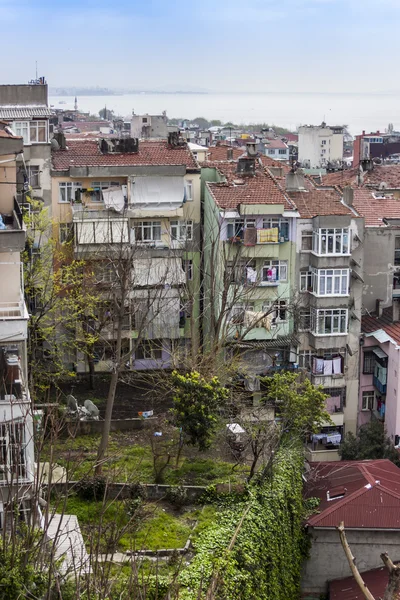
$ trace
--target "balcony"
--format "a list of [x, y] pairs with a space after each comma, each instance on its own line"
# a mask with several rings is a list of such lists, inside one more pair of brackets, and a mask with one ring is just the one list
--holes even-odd
[[238, 245], [251, 246], [271, 244], [281, 244], [289, 241], [289, 237], [287, 229], [283, 228], [270, 228], [268, 229], [248, 227], [237, 231], [235, 235], [227, 238], [226, 241], [233, 245]]
[[2, 337], [10, 342], [23, 341], [27, 339], [27, 322], [29, 317], [24, 300], [21, 297], [20, 301], [14, 302], [0, 302], [0, 320], [2, 331]]
[[23, 222], [21, 210], [19, 205], [15, 199], [14, 202], [14, 210], [10, 211], [6, 213], [0, 212], [0, 252], [22, 252], [25, 247], [25, 243], [26, 235], [25, 226]]
[[386, 383], [382, 383], [374, 374], [373, 379], [373, 384], [376, 389], [383, 395], [386, 395], [386, 390], [387, 386]]

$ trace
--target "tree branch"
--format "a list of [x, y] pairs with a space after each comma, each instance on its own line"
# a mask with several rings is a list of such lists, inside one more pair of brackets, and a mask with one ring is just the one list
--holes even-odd
[[344, 522], [341, 522], [337, 529], [339, 533], [342, 546], [349, 564], [351, 570], [355, 580], [359, 587], [363, 595], [366, 600], [375, 600], [361, 576], [355, 563], [355, 558], [352, 554], [351, 550], [346, 537], [344, 526]]

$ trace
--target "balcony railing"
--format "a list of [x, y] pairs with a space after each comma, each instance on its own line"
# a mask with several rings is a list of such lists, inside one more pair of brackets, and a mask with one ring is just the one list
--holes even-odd
[[246, 229], [238, 231], [235, 236], [228, 237], [226, 241], [231, 244], [235, 245], [254, 246], [260, 244], [262, 245], [267, 244], [277, 244], [289, 241], [289, 238], [287, 230], [278, 228], [261, 229], [255, 228], [246, 228]]

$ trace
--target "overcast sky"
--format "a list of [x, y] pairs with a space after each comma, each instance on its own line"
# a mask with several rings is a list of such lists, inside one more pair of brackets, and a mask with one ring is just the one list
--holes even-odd
[[400, 90], [398, 79], [400, 52], [400, 0], [200, 0], [193, 2], [183, 0], [0, 0], [2, 63], [0, 73], [1, 83], [23, 83], [35, 76], [35, 59], [39, 66], [39, 75], [45, 75], [50, 86], [75, 85], [155, 89], [199, 89], [221, 91], [348, 91], [355, 92]]

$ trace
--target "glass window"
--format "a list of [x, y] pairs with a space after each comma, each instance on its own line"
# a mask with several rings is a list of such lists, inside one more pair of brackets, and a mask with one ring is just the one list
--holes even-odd
[[137, 223], [134, 225], [135, 235], [135, 239], [140, 242], [149, 243], [161, 240], [161, 221], [143, 221]]
[[313, 286], [313, 292], [320, 296], [325, 296], [329, 295], [333, 296], [348, 295], [349, 291], [349, 269], [323, 269], [315, 271], [316, 277], [313, 282], [318, 284]]
[[40, 188], [40, 167], [38, 166], [31, 166], [31, 164], [28, 168], [28, 172], [29, 184], [32, 188]]
[[344, 255], [349, 254], [350, 250], [349, 241], [349, 229], [337, 229], [331, 228], [327, 229], [323, 229], [315, 230], [313, 233], [313, 250], [316, 254], [323, 255]]
[[59, 182], [59, 203], [69, 203], [76, 200], [76, 196], [82, 188], [82, 184], [78, 182], [72, 182], [70, 181], [66, 182]]
[[313, 351], [311, 350], [300, 350], [298, 353], [298, 364], [300, 368], [304, 368], [308, 370], [312, 369], [311, 368], [311, 361], [313, 353]]
[[14, 122], [13, 125], [13, 129], [15, 132], [17, 136], [23, 137], [23, 140], [25, 144], [29, 144], [30, 141], [29, 136], [29, 121], [20, 121], [18, 122]]
[[300, 309], [299, 314], [298, 330], [301, 331], [308, 331], [310, 330], [311, 318], [310, 310], [306, 309]]
[[372, 374], [374, 373], [375, 361], [375, 354], [371, 351], [365, 351], [363, 354], [363, 373], [366, 374]]
[[281, 155], [284, 155], [288, 152], [287, 151], [286, 149], [279, 149], [279, 152], [277, 152]]
[[272, 260], [268, 260], [270, 261], [265, 261], [264, 265], [262, 269], [262, 282], [275, 282], [277, 281], [286, 282], [288, 277], [288, 261]]
[[375, 399], [375, 395], [374, 391], [363, 391], [362, 394], [362, 410], [365, 411], [370, 411], [374, 410]]
[[275, 149], [269, 148], [268, 149], [268, 153], [271, 155], [275, 155]]
[[244, 221], [242, 220], [230, 220], [227, 224], [227, 237], [228, 239], [237, 238], [243, 239], [244, 232]]
[[186, 275], [187, 280], [189, 281], [193, 280], [193, 263], [192, 259], [182, 259], [182, 267]]
[[71, 241], [72, 237], [73, 229], [73, 224], [71, 223], [60, 223], [59, 226], [59, 242], [63, 244], [64, 243]]
[[319, 335], [335, 335], [347, 333], [348, 317], [348, 309], [313, 309], [311, 316], [311, 329], [314, 334]]
[[47, 142], [47, 121], [30, 121], [30, 143], [43, 143]]
[[186, 201], [193, 201], [193, 181], [191, 180], [186, 180], [185, 183], [185, 195]]
[[304, 271], [300, 273], [300, 290], [301, 292], [312, 291], [313, 287], [313, 282], [312, 271]]
[[313, 234], [312, 230], [308, 230], [310, 231], [304, 231], [302, 232], [301, 245], [301, 250], [304, 251], [311, 251], [313, 248], [312, 239], [313, 241]]
[[193, 221], [174, 220], [170, 222], [171, 228], [171, 236], [172, 240], [183, 242], [192, 240], [193, 226]]
[[135, 352], [135, 359], [142, 360], [158, 360], [162, 359], [162, 346], [161, 341], [157, 340], [142, 340], [139, 344]]

